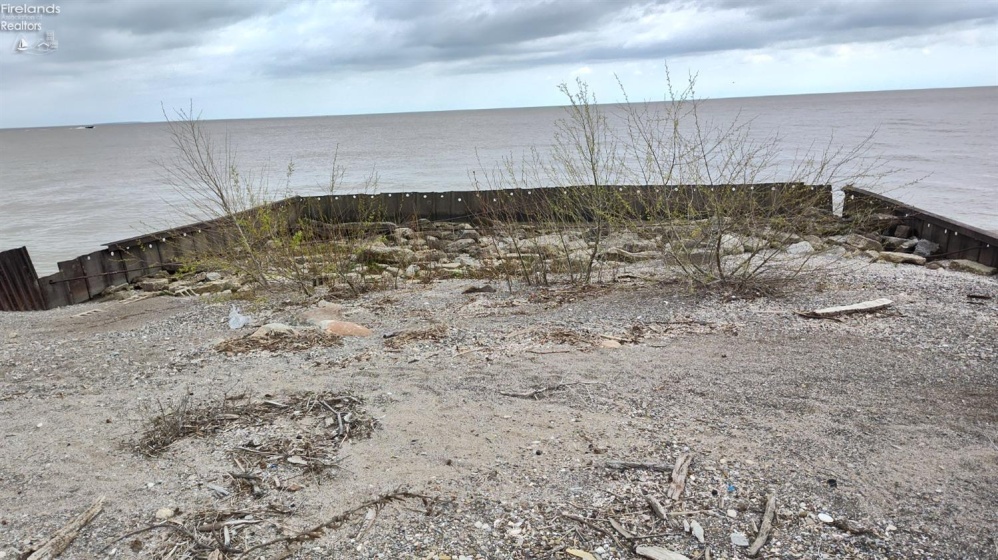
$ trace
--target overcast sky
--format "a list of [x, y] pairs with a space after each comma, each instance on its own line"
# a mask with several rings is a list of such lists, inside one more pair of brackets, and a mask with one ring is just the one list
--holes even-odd
[[[564, 104], [556, 85], [580, 77], [589, 82], [602, 101], [618, 101], [617, 74], [633, 99], [662, 99], [666, 60], [674, 75], [698, 72], [698, 94], [710, 98], [846, 91], [998, 85], [998, 0], [707, 0], [640, 2], [463, 0], [450, 2], [386, 0], [285, 2], [238, 0], [165, 1], [141, 0], [27, 2], [27, 6], [58, 6], [59, 14], [23, 18], [9, 12], [0, 15], [7, 25], [37, 23], [42, 31], [0, 31], [0, 128], [162, 119], [160, 107], [185, 107], [191, 99], [212, 119], [346, 114], [548, 105]], [[45, 40], [45, 31], [52, 31], [58, 47], [45, 53], [35, 46]], [[22, 36], [28, 49], [15, 52]]]

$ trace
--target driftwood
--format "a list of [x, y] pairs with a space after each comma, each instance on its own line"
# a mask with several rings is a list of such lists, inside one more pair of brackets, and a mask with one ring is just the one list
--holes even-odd
[[765, 544], [772, 529], [772, 523], [775, 516], [776, 504], [776, 500], [775, 495], [770, 495], [767, 500], [767, 503], [763, 519], [762, 524], [755, 540], [746, 553], [750, 557], [756, 556]]
[[659, 518], [669, 521], [669, 517], [661, 503], [657, 499], [650, 495], [645, 495], [645, 499], [651, 508]]
[[537, 399], [546, 393], [555, 391], [578, 385], [598, 385], [603, 383], [569, 382], [571, 383], [561, 383], [554, 385], [523, 393], [499, 391], [499, 394], [505, 396], [518, 398]]
[[832, 318], [847, 314], [877, 311], [889, 307], [893, 305], [893, 301], [885, 298], [881, 298], [850, 305], [825, 308], [812, 311], [799, 311], [795, 313], [801, 316], [808, 318], [816, 318], [821, 319]]
[[606, 468], [617, 470], [626, 470], [630, 469], [639, 470], [648, 470], [660, 472], [668, 472], [673, 469], [669, 465], [658, 463], [637, 462], [627, 461], [609, 461], [603, 465]]
[[692, 458], [689, 453], [680, 455], [677, 459], [676, 464], [671, 477], [672, 481], [666, 494], [670, 499], [679, 500], [682, 496], [684, 491], [687, 474]]
[[81, 529], [92, 521], [103, 509], [105, 497], [101, 495], [93, 505], [73, 519], [53, 535], [45, 544], [30, 555], [26, 560], [48, 560], [58, 557], [75, 539]]

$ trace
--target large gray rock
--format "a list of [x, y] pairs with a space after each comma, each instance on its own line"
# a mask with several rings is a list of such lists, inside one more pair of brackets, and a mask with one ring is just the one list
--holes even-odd
[[637, 253], [645, 251], [654, 251], [658, 248], [656, 241], [649, 239], [643, 239], [636, 234], [631, 232], [614, 233], [609, 233], [601, 242], [601, 246], [609, 248], [619, 248], [630, 253]]
[[915, 245], [913, 250], [914, 254], [924, 257], [928, 257], [940, 249], [939, 244], [921, 238]]
[[995, 267], [991, 267], [978, 262], [966, 259], [956, 259], [949, 262], [948, 270], [954, 271], [967, 272], [983, 276], [990, 276], [995, 275], [998, 271]]
[[811, 243], [807, 241], [801, 241], [790, 245], [786, 247], [786, 253], [793, 255], [803, 255], [813, 253], [815, 250]]

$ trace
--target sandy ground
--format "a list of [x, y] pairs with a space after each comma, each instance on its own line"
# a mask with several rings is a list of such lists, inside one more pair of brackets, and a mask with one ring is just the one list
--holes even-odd
[[[103, 512], [81, 531], [62, 558], [601, 558], [636, 558], [635, 546], [660, 546], [693, 558], [745, 558], [746, 548], [731, 543], [742, 535], [754, 541], [769, 494], [777, 497], [774, 527], [760, 558], [995, 558], [998, 550], [998, 282], [992, 278], [881, 263], [806, 280], [782, 296], [747, 300], [716, 294], [691, 294], [679, 286], [635, 278], [588, 290], [555, 287], [463, 294], [474, 282], [455, 279], [343, 300], [343, 318], [372, 328], [374, 337], [344, 339], [339, 345], [225, 354], [215, 344], [249, 333], [227, 329], [228, 302], [166, 297], [87, 304], [45, 312], [0, 314], [0, 557], [15, 558], [37, 547], [102, 494], [107, 497]], [[218, 428], [181, 438], [155, 457], [135, 450], [153, 418], [186, 400], [225, 420]], [[294, 323], [316, 302], [287, 297], [242, 304], [256, 325], [274, 321]], [[833, 320], [806, 319], [793, 312], [879, 297], [896, 302], [885, 311]], [[343, 438], [338, 418], [311, 396], [356, 396], [355, 437]], [[677, 500], [667, 498], [673, 464], [686, 453], [692, 458], [686, 488]], [[344, 519], [336, 516], [401, 487], [418, 496], [361, 508]], [[608, 468], [614, 460], [664, 464], [667, 471]], [[292, 459], [309, 463], [321, 456], [336, 464], [317, 474]], [[292, 540], [242, 554], [248, 547], [283, 536]], [[686, 529], [693, 521], [704, 529], [704, 544]], [[668, 520], [654, 513], [646, 495], [660, 502]], [[267, 443], [280, 440], [296, 449], [273, 452]], [[369, 419], [377, 423], [369, 438], [358, 428]], [[300, 533], [331, 520], [325, 529]]]

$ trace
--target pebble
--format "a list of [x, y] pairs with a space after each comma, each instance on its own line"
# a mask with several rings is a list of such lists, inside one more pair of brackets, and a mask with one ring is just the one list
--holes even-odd
[[159, 508], [155, 513], [155, 518], [159, 520], [165, 520], [170, 518], [175, 515], [175, 511], [171, 508]]
[[818, 514], [818, 519], [824, 523], [829, 524], [834, 522], [834, 518], [826, 513], [822, 513]]
[[738, 532], [730, 534], [731, 542], [734, 546], [745, 547], [749, 547], [749, 541], [747, 536], [744, 533]]
[[730, 509], [726, 512], [728, 517], [732, 518], [736, 518], [737, 516], [737, 511], [733, 509]]

